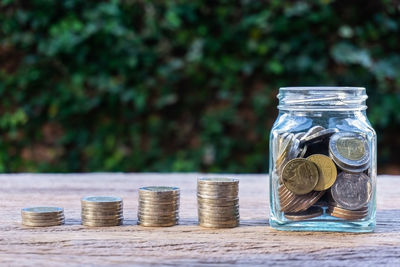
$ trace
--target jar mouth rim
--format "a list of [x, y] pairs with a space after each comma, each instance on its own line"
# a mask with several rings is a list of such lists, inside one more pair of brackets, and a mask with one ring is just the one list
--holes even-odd
[[344, 90], [357, 91], [361, 91], [365, 90], [365, 87], [357, 87], [339, 86], [302, 86], [298, 87], [280, 87], [279, 90], [285, 91], [289, 90], [293, 91], [312, 90]]
[[365, 100], [368, 98], [364, 87], [330, 86], [302, 86], [300, 87], [280, 87], [278, 96], [279, 102], [278, 109], [283, 110], [357, 110], [366, 110]]

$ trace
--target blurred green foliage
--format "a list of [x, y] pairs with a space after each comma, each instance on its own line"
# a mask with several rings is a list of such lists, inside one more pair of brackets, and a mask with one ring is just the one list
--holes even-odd
[[26, 1], [0, 0], [0, 172], [28, 171], [63, 172], [96, 171], [197, 171], [226, 172], [267, 172], [267, 143], [269, 130], [276, 116], [276, 96], [279, 86], [318, 85], [366, 86], [369, 97], [369, 118], [379, 133], [380, 163], [400, 161], [395, 150], [400, 148], [398, 135], [400, 122], [400, 6], [399, 1], [249, 1], [143, 1], [116, 1], [36, 0]]

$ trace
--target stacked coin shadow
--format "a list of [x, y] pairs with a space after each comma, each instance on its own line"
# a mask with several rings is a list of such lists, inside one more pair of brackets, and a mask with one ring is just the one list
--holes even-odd
[[197, 184], [198, 215], [199, 225], [203, 227], [214, 228], [232, 228], [239, 225], [239, 200], [238, 196], [239, 186], [239, 180], [228, 178], [199, 178]]
[[63, 209], [58, 207], [32, 207], [28, 208], [21, 209], [22, 224], [26, 226], [37, 227], [44, 227], [61, 225], [65, 223], [64, 213]]
[[81, 199], [81, 213], [82, 225], [86, 226], [95, 227], [105, 227], [123, 225], [123, 202], [122, 198], [118, 197], [106, 196], [89, 196]]
[[275, 172], [278, 177], [278, 184], [277, 189], [280, 206], [280, 210], [287, 219], [297, 221], [319, 217], [325, 213], [331, 216], [350, 221], [364, 219], [368, 214], [368, 207], [372, 194], [372, 181], [369, 175], [371, 166], [369, 143], [365, 135], [357, 132], [340, 131], [335, 128], [326, 129], [321, 126], [314, 126], [306, 132], [292, 133], [286, 132], [279, 135], [276, 139], [274, 148]]
[[180, 192], [179, 188], [176, 187], [160, 186], [139, 187], [138, 219], [138, 224], [142, 226], [155, 227], [167, 227], [177, 225], [179, 221], [179, 214]]

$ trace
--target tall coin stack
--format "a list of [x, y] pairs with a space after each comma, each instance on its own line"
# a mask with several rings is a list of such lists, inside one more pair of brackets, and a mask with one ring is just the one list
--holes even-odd
[[82, 225], [94, 227], [117, 226], [123, 224], [123, 202], [122, 198], [118, 197], [104, 196], [89, 196], [81, 199], [81, 213]]
[[179, 188], [175, 187], [159, 186], [149, 186], [140, 188], [139, 189], [138, 220], [138, 224], [143, 226], [156, 227], [162, 227], [173, 226], [178, 224], [179, 218], [179, 208], [180, 192]]
[[64, 218], [64, 213], [62, 208], [56, 207], [32, 207], [28, 208], [21, 209], [22, 223], [23, 225], [37, 227], [43, 227], [60, 225], [64, 224], [65, 219]]
[[239, 200], [238, 196], [239, 186], [239, 179], [223, 178], [199, 178], [197, 184], [198, 215], [199, 226], [213, 228], [232, 228], [239, 225]]

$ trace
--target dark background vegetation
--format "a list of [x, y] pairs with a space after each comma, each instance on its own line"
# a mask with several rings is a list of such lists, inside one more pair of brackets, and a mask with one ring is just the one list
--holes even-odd
[[380, 172], [400, 173], [400, 1], [198, 1], [109, 1], [39, 0], [23, 1], [1, 0], [0, 9], [0, 172], [162, 171], [257, 172], [267, 172], [268, 134], [277, 113], [276, 93], [280, 86], [318, 85], [365, 86], [369, 95], [368, 115], [378, 134]]

